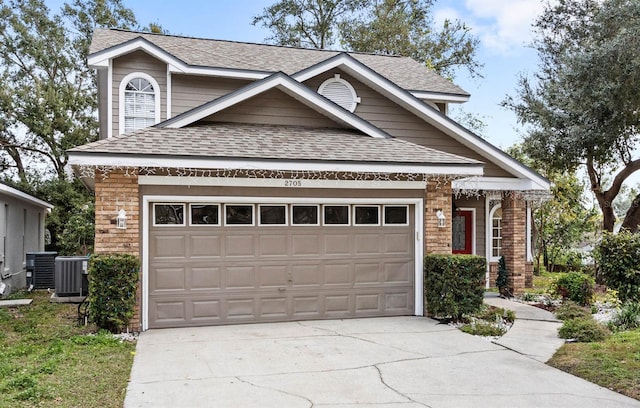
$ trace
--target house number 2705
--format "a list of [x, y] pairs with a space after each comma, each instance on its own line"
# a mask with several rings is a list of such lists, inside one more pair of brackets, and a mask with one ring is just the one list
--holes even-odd
[[302, 181], [300, 180], [285, 180], [284, 183], [284, 187], [302, 187]]

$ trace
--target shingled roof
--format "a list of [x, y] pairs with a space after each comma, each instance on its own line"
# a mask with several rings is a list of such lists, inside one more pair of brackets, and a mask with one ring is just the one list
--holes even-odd
[[[202, 67], [249, 70], [268, 73], [281, 71], [290, 75], [337, 55], [340, 51], [309, 49], [249, 43], [135, 32], [122, 30], [97, 28], [94, 32], [90, 50], [90, 56], [139, 38], [143, 38], [188, 65]], [[407, 91], [418, 91], [448, 94], [466, 97], [470, 95], [461, 88], [412, 59], [407, 57], [377, 55], [361, 53], [348, 53], [353, 57]]]
[[301, 161], [393, 163], [408, 163], [438, 165], [457, 165], [482, 166], [479, 161], [421, 146], [398, 139], [381, 139], [342, 129], [320, 129], [292, 126], [219, 123], [213, 123], [175, 129], [151, 127], [84, 145], [69, 150], [69, 154], [80, 153], [115, 155], [191, 157]]

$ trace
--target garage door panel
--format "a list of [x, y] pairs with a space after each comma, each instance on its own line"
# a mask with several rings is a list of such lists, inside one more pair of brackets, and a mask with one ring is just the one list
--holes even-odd
[[240, 257], [255, 256], [255, 236], [252, 234], [239, 234], [237, 235], [229, 235], [225, 237], [225, 257]]
[[220, 300], [193, 300], [189, 303], [191, 303], [192, 313], [192, 319], [201, 321], [206, 320], [219, 320], [221, 316], [221, 304]]
[[349, 294], [344, 294], [340, 295], [325, 295], [325, 311], [327, 315], [342, 315], [346, 316], [352, 314], [352, 300], [353, 296]]
[[354, 236], [354, 251], [355, 255], [374, 255], [372, 254], [380, 255], [380, 233], [376, 229], [376, 232], [366, 233], [368, 234], [359, 233]]
[[261, 298], [259, 301], [259, 316], [271, 318], [284, 319], [288, 316], [289, 308], [288, 304], [289, 304], [288, 300], [286, 296], [276, 297]]
[[381, 310], [380, 303], [380, 293], [371, 293], [367, 294], [355, 294], [355, 302], [356, 312], [376, 312]]
[[289, 269], [287, 265], [263, 265], [259, 267], [259, 271], [258, 275], [260, 284], [259, 285], [260, 288], [276, 288], [285, 287], [288, 285], [289, 275]]
[[185, 280], [185, 267], [157, 267], [154, 275], [154, 279], [150, 280], [150, 285], [153, 290], [158, 292], [167, 291], [183, 291], [186, 289]]
[[411, 253], [410, 246], [411, 242], [410, 241], [411, 237], [406, 232], [402, 233], [388, 233], [383, 236], [384, 244], [384, 254], [393, 254], [408, 255]]
[[291, 266], [291, 288], [302, 287], [307, 287], [312, 286], [319, 287], [322, 281], [322, 277], [320, 273], [321, 269], [321, 265], [317, 264], [295, 264]]
[[252, 289], [256, 287], [256, 266], [228, 266], [226, 269], [226, 289]]
[[182, 323], [186, 321], [186, 305], [184, 300], [169, 300], [167, 301], [161, 301], [153, 302], [152, 304], [155, 308], [155, 315], [158, 323]]
[[324, 234], [323, 240], [325, 249], [324, 254], [328, 256], [343, 255], [347, 255], [351, 254], [351, 238], [348, 233], [348, 229], [341, 228], [344, 230], [343, 234], [332, 233], [330, 234]]
[[385, 310], [393, 312], [399, 310], [405, 310], [410, 307], [413, 307], [413, 298], [410, 294], [406, 292], [390, 293], [385, 293]]
[[319, 234], [297, 233], [293, 232], [292, 235], [292, 256], [297, 256], [320, 255], [321, 242]]
[[292, 300], [293, 314], [294, 317], [303, 317], [306, 315], [311, 315], [318, 316], [322, 308], [321, 302], [321, 298], [318, 294], [318, 296], [294, 296]]
[[267, 235], [263, 235], [259, 236], [259, 248], [258, 255], [262, 257], [287, 257], [290, 251], [289, 236], [286, 234], [271, 234]]
[[186, 237], [183, 235], [161, 235], [154, 238], [150, 244], [154, 247], [151, 252], [155, 254], [155, 259], [162, 258], [174, 258], [178, 257], [183, 258], [186, 256]]
[[377, 263], [355, 263], [355, 282], [356, 286], [364, 284], [380, 284], [380, 265]]
[[352, 284], [353, 280], [351, 270], [352, 272], [352, 266], [350, 262], [344, 262], [342, 263], [330, 264], [326, 264], [323, 266], [324, 270], [323, 277], [324, 275], [324, 285], [328, 286], [339, 285], [343, 286]]
[[191, 284], [189, 289], [196, 290], [206, 290], [221, 289], [222, 287], [221, 267], [209, 266], [201, 267], [191, 266], [191, 273], [189, 281]]
[[404, 261], [406, 262], [388, 262], [384, 264], [384, 282], [391, 283], [401, 283], [405, 284], [413, 282], [413, 267], [412, 263]]
[[255, 298], [238, 298], [236, 299], [227, 299], [225, 303], [226, 308], [226, 315], [228, 318], [245, 319], [253, 319], [256, 317], [255, 308]]
[[222, 239], [217, 235], [195, 235], [190, 237], [190, 253], [191, 257], [212, 258], [220, 258], [222, 251]]

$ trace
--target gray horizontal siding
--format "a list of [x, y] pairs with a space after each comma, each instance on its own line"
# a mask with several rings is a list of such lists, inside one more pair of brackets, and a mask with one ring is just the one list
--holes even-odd
[[177, 74], [172, 74], [171, 83], [172, 81], [171, 110], [172, 116], [178, 115], [190, 109], [194, 108], [211, 101], [236, 90], [250, 83], [252, 81], [208, 77]]

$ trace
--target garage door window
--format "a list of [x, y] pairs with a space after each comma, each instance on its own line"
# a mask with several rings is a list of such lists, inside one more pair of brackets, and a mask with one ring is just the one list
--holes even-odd
[[225, 205], [225, 225], [253, 225], [254, 223], [253, 205]]
[[160, 226], [164, 225], [185, 226], [184, 212], [185, 213], [185, 204], [154, 204], [154, 226]]
[[318, 205], [292, 205], [292, 225], [319, 225], [318, 218]]
[[384, 225], [408, 225], [408, 206], [384, 206]]
[[323, 221], [324, 225], [349, 225], [350, 222], [349, 217], [349, 213], [350, 213], [348, 205], [324, 205], [323, 208]]
[[286, 209], [286, 205], [259, 205], [259, 225], [287, 225]]
[[191, 225], [220, 225], [219, 214], [219, 204], [190, 204], [190, 219]]
[[379, 206], [354, 206], [354, 212], [355, 214], [354, 219], [355, 225], [380, 225], [379, 210]]

